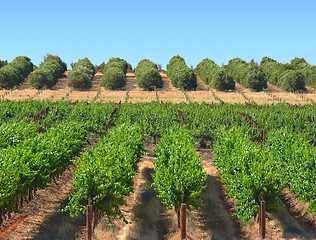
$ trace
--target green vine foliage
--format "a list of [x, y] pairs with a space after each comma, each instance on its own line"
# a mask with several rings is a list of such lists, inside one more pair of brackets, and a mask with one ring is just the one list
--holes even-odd
[[138, 126], [129, 124], [123, 124], [110, 130], [106, 135], [104, 139], [100, 141], [98, 145], [91, 150], [86, 149], [87, 154], [76, 161], [77, 169], [74, 173], [74, 185], [77, 190], [71, 197], [68, 206], [64, 209], [70, 211], [71, 216], [76, 216], [81, 213], [85, 212], [88, 199], [90, 197], [94, 208], [105, 212], [108, 222], [111, 223], [110, 216], [118, 216], [122, 218], [126, 221], [121, 213], [120, 206], [126, 203], [124, 197], [128, 196], [133, 190], [134, 178], [138, 170], [138, 163], [143, 153], [143, 135], [141, 130]]
[[226, 185], [228, 196], [236, 199], [237, 210], [236, 215], [247, 222], [250, 218], [258, 213], [258, 206], [262, 200], [266, 201], [266, 210], [269, 212], [277, 211], [278, 205], [283, 203], [278, 197], [279, 195], [279, 191], [285, 187], [285, 183], [280, 178], [279, 172], [281, 168], [280, 163], [273, 161], [273, 157], [269, 151], [250, 141], [250, 138], [244, 130], [238, 127], [234, 126], [228, 130], [224, 128], [218, 131], [217, 142], [214, 149], [214, 153], [216, 153], [216, 167], [219, 168], [222, 182]]
[[[221, 172], [221, 179], [226, 185], [230, 196], [235, 197], [239, 204], [237, 213], [240, 218], [247, 220], [257, 212], [259, 201], [265, 200], [269, 211], [274, 211], [279, 204], [279, 190], [288, 187], [299, 200], [309, 204], [308, 212], [315, 212], [316, 187], [315, 137], [316, 133], [315, 122], [316, 111], [314, 105], [289, 106], [285, 104], [257, 105], [246, 106], [242, 104], [178, 104], [166, 103], [167, 108], [155, 101], [148, 103], [122, 103], [110, 122], [110, 132], [106, 133], [104, 127], [113, 109], [117, 107], [117, 103], [91, 103], [84, 101], [73, 104], [69, 101], [18, 101], [0, 100], [0, 211], [13, 211], [17, 197], [26, 196], [26, 190], [44, 188], [54, 181], [54, 177], [61, 173], [73, 162], [72, 157], [81, 155], [82, 148], [86, 143], [86, 131], [107, 136], [91, 152], [77, 160], [80, 166], [76, 182], [78, 189], [74, 196], [73, 205], [73, 215], [77, 211], [83, 212], [89, 195], [91, 192], [95, 209], [106, 209], [109, 215], [120, 215], [119, 208], [125, 196], [132, 191], [132, 183], [137, 167], [135, 163], [139, 161], [142, 138], [152, 137], [159, 142], [162, 136], [162, 140], [158, 147], [156, 164], [162, 170], [156, 172], [160, 180], [159, 186], [166, 203], [180, 202], [189, 195], [191, 184], [199, 181], [192, 177], [200, 174], [200, 166], [200, 162], [195, 155], [196, 144], [210, 146], [217, 154], [216, 163]], [[266, 142], [260, 142], [260, 132], [250, 126], [250, 122], [239, 113], [249, 114], [262, 130], [267, 132]], [[41, 120], [32, 121], [33, 116], [50, 106]], [[181, 118], [175, 110], [182, 110], [187, 130], [181, 128]], [[176, 193], [183, 190], [183, 185], [189, 190], [183, 195]], [[166, 179], [162, 173], [170, 177]], [[194, 187], [194, 191], [198, 191], [198, 187]]]
[[285, 184], [289, 183], [290, 189], [298, 199], [304, 202], [309, 202], [308, 212], [316, 212], [316, 147], [311, 145], [301, 136], [295, 136], [286, 129], [277, 129], [279, 130], [274, 130], [269, 133], [269, 137], [264, 147], [270, 152], [274, 159], [281, 167], [278, 173], [281, 180], [283, 180]]
[[31, 138], [31, 136], [15, 146], [10, 146], [5, 149], [1, 149], [0, 154], [0, 211], [12, 212], [18, 197], [26, 196], [28, 189], [41, 189], [46, 187], [72, 163], [72, 158], [79, 155], [87, 140], [87, 135], [82, 125], [75, 122], [69, 123], [65, 123], [52, 128], [47, 132]]
[[196, 151], [193, 139], [189, 131], [179, 126], [175, 126], [166, 130], [162, 135], [161, 141], [156, 147], [155, 152], [158, 157], [154, 162], [155, 173], [153, 177], [154, 181], [152, 185], [157, 192], [159, 200], [169, 209], [174, 207], [177, 213], [179, 213], [181, 203], [186, 203], [189, 209], [200, 206], [201, 199], [200, 194], [205, 187], [204, 185], [207, 175], [203, 170], [203, 165], [202, 167], [200, 156], [196, 154]]

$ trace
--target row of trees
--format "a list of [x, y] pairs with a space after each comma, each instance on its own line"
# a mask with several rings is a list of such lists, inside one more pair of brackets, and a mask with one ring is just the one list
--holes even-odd
[[0, 70], [0, 87], [4, 88], [9, 89], [19, 84], [31, 73], [33, 69], [33, 65], [28, 57], [22, 56], [17, 56], [13, 61], [6, 65], [6, 61], [1, 62], [2, 65], [4, 65]]
[[72, 88], [83, 90], [88, 89], [92, 87], [92, 78], [94, 77], [95, 71], [95, 67], [90, 61], [88, 58], [83, 58], [85, 59], [80, 60], [75, 64], [74, 65], [72, 70], [69, 74], [67, 78], [67, 83], [68, 87], [74, 87]]
[[173, 57], [172, 57], [167, 66], [167, 75], [170, 79], [173, 86], [180, 89], [187, 90], [191, 90], [196, 88], [197, 86], [196, 74], [195, 74], [194, 70], [188, 67], [184, 59], [178, 55]]
[[265, 75], [261, 70], [258, 65], [250, 63], [248, 63], [245, 61], [239, 58], [235, 58], [230, 60], [228, 64], [224, 66], [228, 73], [234, 80], [235, 82], [239, 83], [244, 87], [252, 89], [256, 91], [261, 91], [265, 88], [267, 88], [267, 81], [265, 77]]
[[205, 58], [199, 63], [195, 69], [196, 72], [203, 82], [211, 87], [220, 91], [229, 90], [234, 90], [235, 88], [235, 83], [233, 79], [228, 73], [228, 72], [225, 68], [221, 67], [218, 66], [214, 61], [207, 58]]
[[128, 68], [128, 64], [124, 59], [118, 58], [111, 58], [108, 62], [108, 63], [104, 65], [103, 70], [103, 76], [100, 85], [105, 87], [111, 90], [115, 90], [123, 88], [126, 84], [126, 75]]
[[260, 91], [267, 87], [267, 82], [277, 86], [286, 91], [290, 91], [294, 92], [298, 90], [305, 90], [305, 84], [309, 85], [316, 88], [316, 66], [311, 65], [303, 58], [296, 58], [292, 59], [290, 63], [282, 64], [273, 59], [268, 57], [264, 57], [261, 61], [260, 65], [254, 62], [253, 60], [249, 63], [239, 58], [235, 58], [230, 60], [228, 64], [224, 68], [228, 70], [229, 75], [233, 78], [235, 82], [239, 83], [245, 87], [250, 88], [256, 91]]
[[288, 91], [305, 90], [305, 83], [311, 86], [316, 87], [316, 66], [311, 66], [313, 65], [308, 64], [304, 58], [297, 58], [293, 59], [290, 63], [285, 64], [279, 63], [275, 60], [271, 58], [264, 57], [260, 64], [260, 69], [265, 73], [267, 81], [274, 85], [276, 85], [284, 90]]
[[144, 59], [140, 61], [135, 69], [135, 73], [137, 84], [139, 87], [145, 90], [149, 90], [151, 91], [156, 89], [154, 88], [161, 88], [163, 87], [163, 83], [161, 75], [159, 73], [157, 65], [151, 61], [147, 59]]
[[29, 85], [37, 89], [40, 89], [46, 87], [51, 87], [55, 85], [60, 77], [62, 77], [64, 72], [67, 70], [67, 65], [63, 62], [59, 56], [55, 55], [47, 54], [47, 55], [48, 56], [44, 57], [44, 62], [40, 64], [40, 67], [35, 71], [30, 74], [29, 79]]
[[[280, 63], [273, 59], [265, 56], [261, 61], [260, 65], [252, 61], [248, 63], [240, 58], [231, 59], [228, 64], [221, 67], [211, 60], [206, 58], [201, 61], [194, 70], [187, 66], [183, 58], [178, 55], [171, 58], [167, 67], [167, 74], [170, 79], [173, 86], [180, 89], [187, 90], [195, 89], [197, 86], [195, 73], [201, 77], [202, 81], [211, 87], [221, 91], [231, 89], [235, 89], [235, 82], [239, 83], [245, 87], [256, 91], [260, 91], [267, 87], [267, 82], [277, 86], [284, 90], [288, 91], [305, 90], [305, 84], [316, 88], [316, 66], [308, 64], [304, 58], [294, 58], [290, 63], [284, 64]], [[29, 84], [38, 89], [55, 85], [58, 80], [67, 69], [67, 65], [56, 55], [47, 54], [44, 58], [44, 62], [40, 64], [40, 68], [29, 76]], [[21, 83], [33, 70], [33, 66], [29, 58], [19, 56], [8, 64], [7, 61], [0, 61], [0, 87], [9, 89]], [[133, 71], [132, 66], [123, 59], [117, 58], [111, 58], [107, 64], [103, 63], [96, 68], [103, 69], [103, 77], [100, 85], [112, 90], [123, 88], [126, 84], [126, 73]], [[159, 73], [158, 65], [147, 59], [145, 59], [139, 62], [135, 69], [135, 73], [138, 86], [146, 90], [152, 90], [162, 87], [163, 82]], [[95, 73], [96, 67], [86, 57], [76, 63], [68, 77], [68, 86], [82, 90], [90, 88], [92, 79]]]

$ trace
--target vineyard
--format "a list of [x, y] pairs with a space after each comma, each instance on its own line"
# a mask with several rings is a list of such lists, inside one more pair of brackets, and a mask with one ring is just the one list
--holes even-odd
[[[264, 200], [266, 208], [264, 216], [267, 220], [266, 239], [316, 239], [316, 112], [314, 104], [296, 105], [281, 103], [260, 105], [249, 101], [244, 104], [228, 104], [221, 101], [210, 103], [165, 103], [156, 96], [153, 101], [145, 103], [118, 102], [78, 101], [36, 101], [26, 100], [20, 101], [0, 100], [0, 149], [0, 239], [44, 239], [56, 233], [51, 239], [85, 239], [87, 234], [83, 217], [87, 213], [93, 220], [92, 233], [93, 239], [178, 239], [179, 234], [181, 204], [186, 204], [188, 217], [187, 239], [254, 239], [259, 237], [257, 221], [260, 203]], [[60, 199], [60, 203], [39, 227], [27, 231], [17, 230], [27, 220], [27, 209], [42, 198], [44, 210], [48, 195], [42, 194], [59, 185], [70, 190]], [[161, 84], [156, 65], [148, 60], [138, 66], [137, 74], [142, 78], [148, 75], [155, 81]], [[48, 230], [54, 215], [64, 216], [56, 221], [62, 224], [64, 219], [76, 226], [67, 237], [56, 230]], [[128, 67], [123, 60], [115, 59], [104, 68], [104, 74], [120, 73], [122, 83]], [[81, 75], [86, 85], [90, 84], [93, 69], [87, 59], [76, 64], [76, 74]], [[184, 68], [189, 79], [192, 75], [182, 58], [175, 58], [169, 69]], [[60, 64], [57, 59], [48, 60], [40, 68]], [[228, 76], [217, 66], [208, 63], [219, 72], [217, 76]], [[172, 81], [178, 81], [177, 73], [170, 71]], [[189, 94], [184, 91], [185, 97], [190, 100]], [[19, 222], [22, 215], [25, 219]], [[186, 85], [189, 89], [194, 85]]]

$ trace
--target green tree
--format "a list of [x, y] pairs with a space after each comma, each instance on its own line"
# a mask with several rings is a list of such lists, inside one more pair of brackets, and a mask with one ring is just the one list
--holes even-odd
[[197, 86], [197, 82], [195, 73], [193, 69], [189, 68], [186, 64], [184, 59], [178, 55], [177, 56], [172, 57], [167, 66], [167, 74], [171, 81], [171, 83], [174, 87], [185, 90], [191, 90], [196, 88]]
[[135, 69], [135, 74], [137, 83], [139, 87], [143, 89], [152, 91], [156, 89], [157, 88], [162, 88], [163, 84], [162, 78], [158, 71], [158, 67], [157, 64], [156, 64], [151, 61], [147, 59], [144, 59], [140, 61]]
[[102, 81], [101, 79], [100, 85], [103, 86], [108, 89], [113, 90], [117, 90], [123, 88], [126, 84], [126, 76], [122, 69], [117, 67], [112, 67], [110, 68], [105, 68], [103, 74]]
[[291, 91], [293, 92], [297, 90], [304, 90], [305, 88], [305, 84], [304, 75], [301, 73], [297, 71], [291, 70], [287, 70], [282, 76], [280, 79], [280, 80], [282, 83], [282, 89], [286, 90], [287, 91]]

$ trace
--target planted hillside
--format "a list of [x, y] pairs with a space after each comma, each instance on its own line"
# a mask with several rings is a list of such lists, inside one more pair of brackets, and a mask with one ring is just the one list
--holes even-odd
[[95, 72], [95, 68], [88, 58], [83, 58], [85, 59], [80, 60], [74, 65], [73, 69], [69, 74], [67, 78], [67, 83], [68, 87], [72, 87], [75, 89], [83, 90], [91, 88], [92, 84], [92, 80], [94, 76]]
[[157, 88], [161, 88], [163, 87], [163, 83], [161, 75], [159, 73], [157, 65], [151, 61], [147, 59], [144, 59], [140, 61], [135, 69], [135, 73], [137, 84], [139, 87], [145, 90], [148, 90], [152, 91], [156, 89]]
[[126, 75], [128, 68], [128, 64], [124, 59], [116, 58], [111, 58], [105, 66], [104, 64], [103, 75], [102, 79], [99, 86], [103, 86], [108, 89], [113, 90], [117, 90], [122, 88], [127, 85], [126, 84]]
[[235, 88], [235, 83], [232, 77], [228, 74], [226, 69], [223, 68], [218, 66], [215, 62], [211, 60], [206, 58], [201, 61], [197, 66], [195, 70], [198, 75], [204, 83], [219, 91], [230, 90], [234, 90]]
[[13, 61], [6, 65], [5, 64], [5, 63], [6, 62], [0, 63], [4, 65], [0, 70], [0, 87], [4, 88], [9, 89], [19, 84], [31, 73], [33, 69], [33, 65], [30, 61], [30, 59], [24, 56], [17, 56]]
[[255, 64], [249, 64], [245, 61], [239, 58], [234, 58], [229, 61], [228, 65], [225, 66], [229, 74], [234, 80], [236, 82], [247, 88], [249, 88], [255, 91], [261, 91], [265, 88], [267, 88], [267, 80], [266, 80], [264, 72], [262, 72], [260, 68]]
[[49, 88], [55, 85], [60, 77], [62, 77], [65, 70], [67, 70], [67, 65], [57, 56], [52, 55], [48, 54], [45, 58], [44, 56], [44, 62], [40, 64], [39, 68], [35, 71], [29, 76], [29, 85], [37, 89], [41, 89], [45, 87]]
[[172, 58], [167, 66], [167, 75], [170, 79], [173, 86], [179, 89], [188, 90], [192, 90], [196, 88], [197, 87], [197, 83], [196, 76], [193, 70], [187, 66], [184, 59], [178, 55]]

